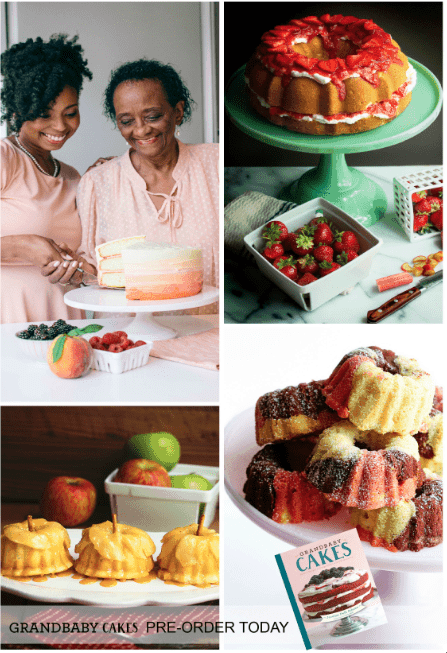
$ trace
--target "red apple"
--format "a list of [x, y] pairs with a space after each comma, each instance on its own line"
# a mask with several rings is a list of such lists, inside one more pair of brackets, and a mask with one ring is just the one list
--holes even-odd
[[56, 521], [66, 527], [74, 527], [84, 522], [89, 519], [95, 509], [97, 492], [95, 488], [91, 482], [82, 478], [65, 476], [62, 476], [53, 478], [49, 481], [43, 493], [41, 500], [41, 513], [44, 518], [50, 521]]
[[163, 466], [154, 461], [142, 458], [128, 460], [122, 465], [114, 479], [115, 482], [119, 482], [154, 486], [171, 487], [171, 480], [169, 474]]

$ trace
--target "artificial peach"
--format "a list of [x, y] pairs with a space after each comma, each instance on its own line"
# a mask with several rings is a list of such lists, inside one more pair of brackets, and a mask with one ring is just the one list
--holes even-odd
[[93, 358], [93, 350], [89, 342], [81, 337], [71, 336], [63, 334], [56, 337], [48, 350], [47, 357], [47, 361], [52, 372], [56, 375], [62, 378], [78, 378], [89, 371]]

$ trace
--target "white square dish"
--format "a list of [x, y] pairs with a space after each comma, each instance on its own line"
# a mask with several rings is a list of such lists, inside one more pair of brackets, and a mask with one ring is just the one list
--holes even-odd
[[184, 464], [177, 464], [171, 471], [170, 475], [183, 475], [195, 473], [207, 479], [214, 486], [209, 490], [181, 489], [166, 487], [159, 487], [127, 483], [113, 482], [118, 469], [114, 470], [105, 480], [105, 492], [109, 494], [112, 514], [116, 513], [119, 522], [124, 523], [147, 530], [148, 526], [153, 530], [166, 532], [180, 526], [184, 526], [198, 522], [199, 512], [203, 511], [205, 516], [204, 525], [208, 528], [214, 518], [219, 494], [219, 471], [218, 467]]
[[375, 236], [365, 227], [344, 211], [335, 205], [322, 198], [316, 198], [297, 207], [281, 215], [278, 219], [286, 225], [289, 231], [293, 231], [309, 223], [318, 210], [340, 230], [349, 230], [355, 233], [360, 245], [360, 253], [357, 258], [328, 275], [317, 280], [305, 286], [301, 286], [288, 278], [271, 264], [261, 253], [265, 242], [261, 236], [265, 224], [244, 237], [244, 242], [249, 252], [253, 255], [258, 266], [262, 273], [296, 302], [306, 311], [312, 311], [339, 294], [348, 290], [368, 275], [371, 267], [373, 258], [384, 242]]

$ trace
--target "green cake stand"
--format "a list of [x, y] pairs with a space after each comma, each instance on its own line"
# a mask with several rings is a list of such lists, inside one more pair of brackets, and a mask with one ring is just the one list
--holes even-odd
[[400, 116], [383, 126], [364, 133], [335, 136], [320, 136], [295, 133], [266, 121], [251, 108], [245, 88], [244, 66], [234, 73], [228, 84], [225, 95], [225, 107], [231, 121], [245, 133], [260, 141], [283, 149], [320, 154], [319, 164], [296, 180], [281, 193], [281, 198], [301, 204], [317, 197], [322, 197], [343, 209], [365, 226], [371, 226], [386, 213], [387, 201], [383, 189], [361, 172], [347, 165], [345, 153], [364, 152], [389, 147], [416, 136], [427, 128], [439, 115], [442, 104], [442, 90], [439, 82], [428, 69], [416, 61], [408, 59], [417, 72], [417, 82], [409, 105]]

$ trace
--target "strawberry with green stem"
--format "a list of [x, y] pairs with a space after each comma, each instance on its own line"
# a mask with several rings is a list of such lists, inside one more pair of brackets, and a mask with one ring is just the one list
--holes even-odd
[[270, 242], [276, 242], [285, 240], [287, 237], [289, 232], [285, 224], [280, 221], [272, 221], [267, 224], [264, 228], [262, 232], [262, 237]]

